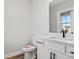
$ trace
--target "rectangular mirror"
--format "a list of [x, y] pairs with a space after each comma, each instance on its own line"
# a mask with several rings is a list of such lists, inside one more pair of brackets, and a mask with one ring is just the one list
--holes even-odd
[[67, 33], [74, 33], [74, 0], [54, 0], [50, 2], [49, 5], [49, 32], [62, 32], [64, 28], [66, 34]]

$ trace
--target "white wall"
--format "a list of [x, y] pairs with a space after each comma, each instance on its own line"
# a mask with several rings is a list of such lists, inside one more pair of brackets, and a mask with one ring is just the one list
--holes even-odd
[[31, 17], [32, 8], [31, 10], [32, 5], [32, 1], [30, 0], [5, 0], [5, 21], [4, 19], [5, 23], [5, 37], [4, 42], [5, 40], [5, 45], [4, 50], [5, 48], [5, 54], [7, 54], [18, 51], [22, 50], [23, 45], [24, 45], [30, 41], [31, 39], [31, 38], [32, 34], [31, 36], [32, 32], [31, 34], [32, 27], [31, 24], [32, 26], [31, 22], [32, 24], [31, 20], [32, 22]]
[[32, 14], [32, 32], [33, 36], [36, 36], [44, 34], [49, 32], [49, 2], [52, 0], [33, 0], [32, 3], [32, 11], [33, 9]]
[[[32, 36], [36, 36], [44, 34], [49, 32], [49, 2], [52, 0], [31, 0], [33, 1], [29, 0], [5, 0], [5, 54], [12, 53], [10, 52], [15, 52], [21, 50], [23, 45], [24, 45], [30, 41]], [[32, 16], [31, 14], [32, 11]], [[32, 10], [31, 8], [32, 6]]]
[[[50, 7], [50, 14], [49, 15], [50, 15], [50, 21], [49, 21], [49, 24], [50, 24], [49, 30], [50, 32], [57, 32], [58, 18], [57, 18], [58, 17], [57, 14], [59, 12], [62, 10], [73, 7], [74, 8], [74, 0], [68, 0], [66, 1], [64, 0], [62, 3], [60, 3], [54, 6]], [[65, 2], [64, 2], [65, 1]]]

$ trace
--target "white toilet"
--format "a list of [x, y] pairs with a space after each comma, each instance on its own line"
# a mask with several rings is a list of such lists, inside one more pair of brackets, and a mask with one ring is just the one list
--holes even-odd
[[35, 46], [31, 45], [27, 45], [23, 47], [24, 55], [24, 59], [32, 59], [32, 52], [37, 48]]

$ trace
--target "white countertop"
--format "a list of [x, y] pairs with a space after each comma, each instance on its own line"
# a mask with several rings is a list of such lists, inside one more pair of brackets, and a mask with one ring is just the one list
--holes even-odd
[[52, 42], [63, 44], [68, 45], [74, 47], [74, 37], [73, 36], [69, 37], [71, 36], [64, 38], [62, 38], [62, 34], [60, 33], [48, 33], [50, 34], [46, 34], [41, 36], [37, 36], [32, 38], [33, 39], [40, 40], [38, 39], [42, 40], [46, 40]]

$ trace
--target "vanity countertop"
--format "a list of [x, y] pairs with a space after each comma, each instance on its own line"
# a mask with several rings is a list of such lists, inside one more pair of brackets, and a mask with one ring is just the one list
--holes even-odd
[[40, 36], [33, 37], [32, 39], [41, 40], [42, 40], [46, 41], [44, 40], [57, 43], [61, 44], [68, 45], [72, 47], [74, 47], [74, 37], [70, 37], [62, 38], [61, 35], [63, 34], [58, 33], [60, 34], [56, 33], [52, 33], [54, 34], [48, 34]]

